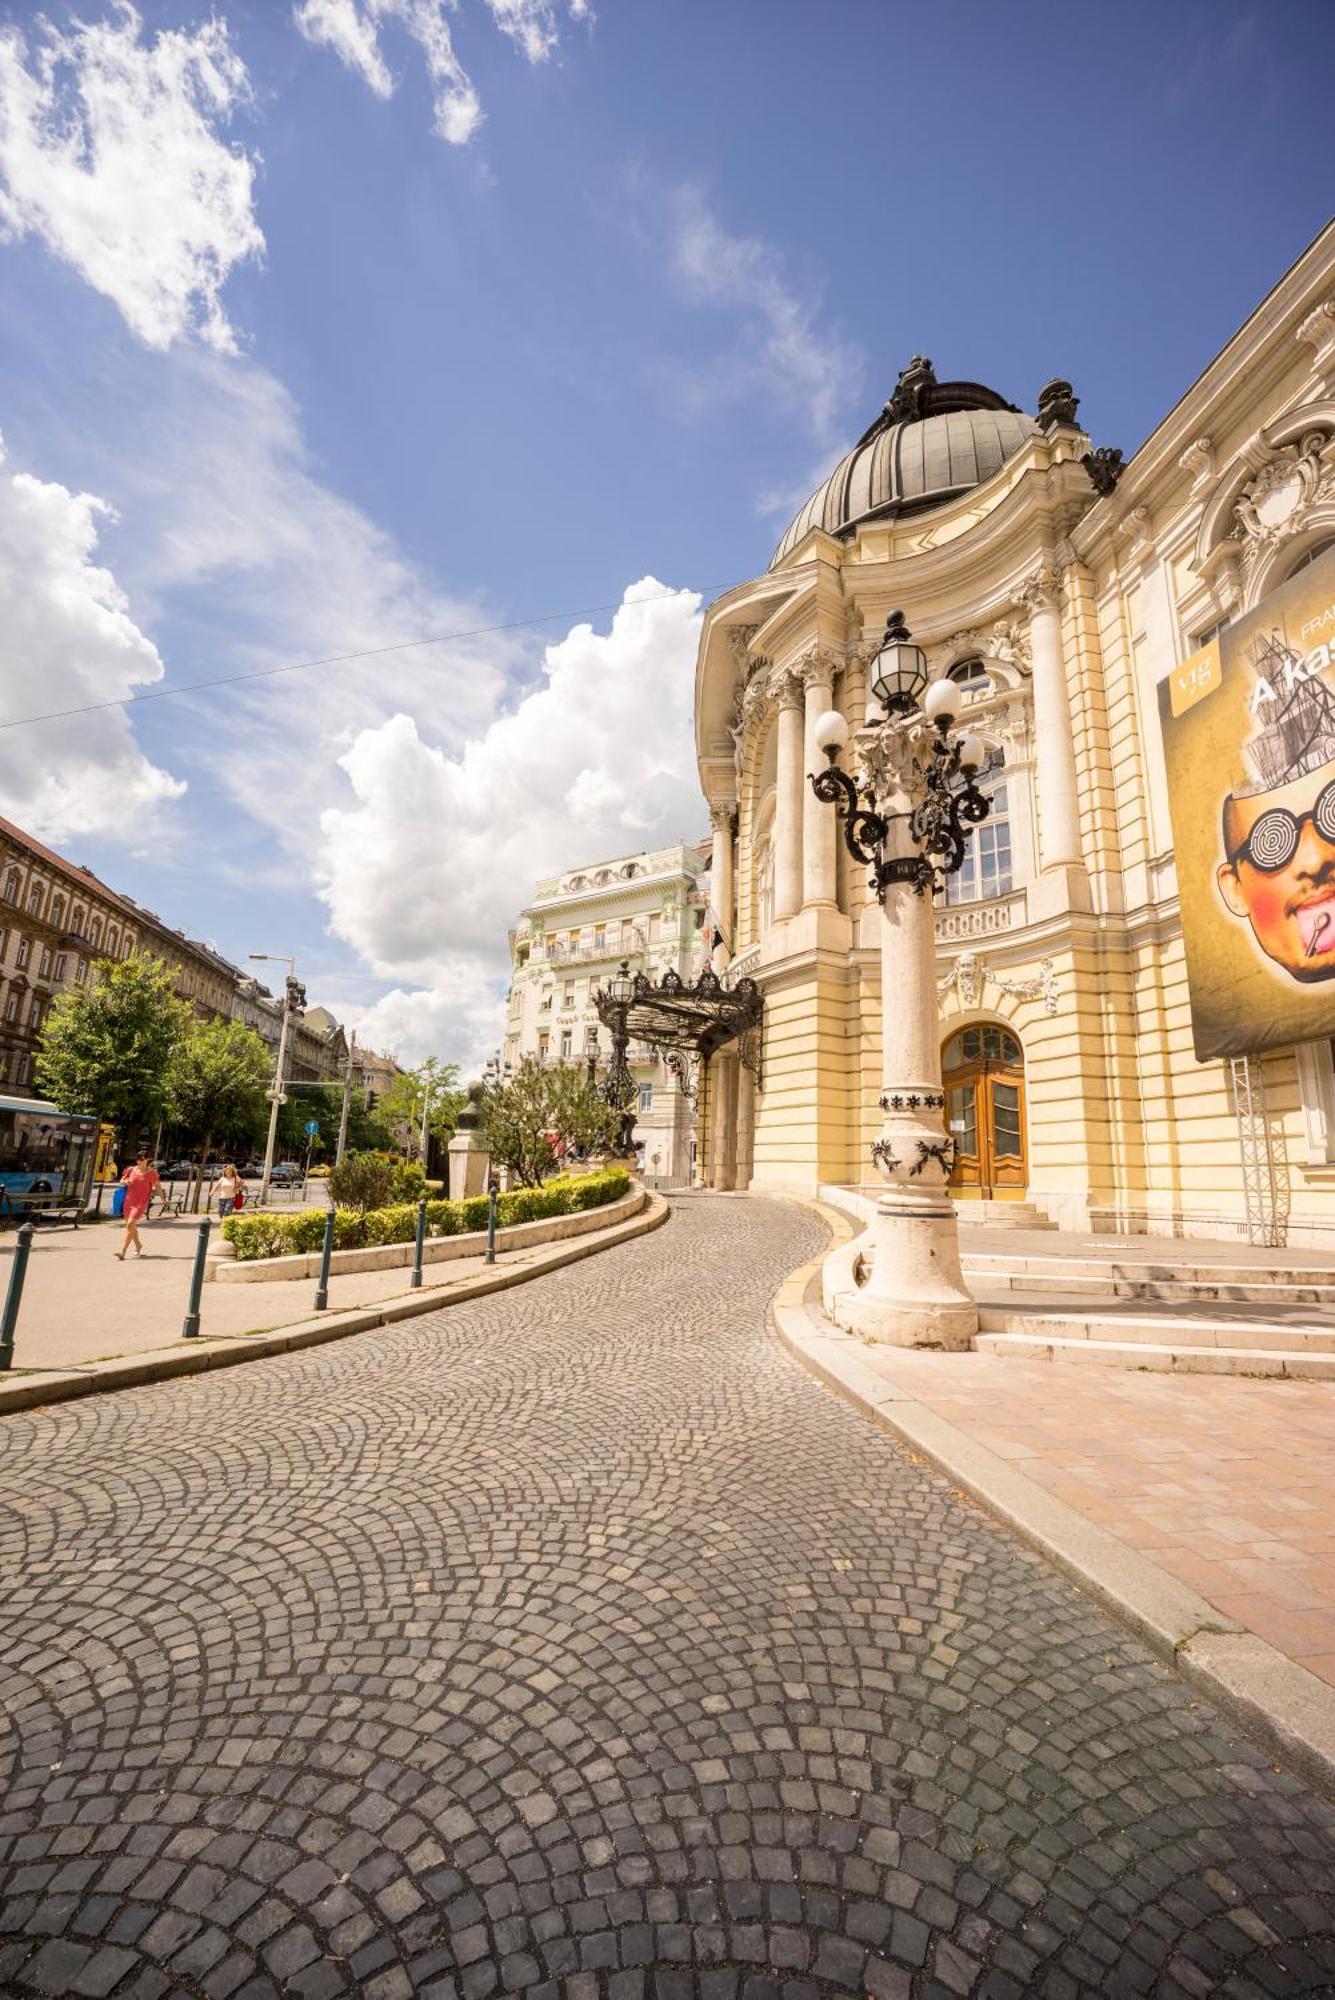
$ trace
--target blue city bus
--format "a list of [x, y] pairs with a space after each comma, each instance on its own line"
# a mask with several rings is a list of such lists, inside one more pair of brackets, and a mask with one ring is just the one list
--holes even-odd
[[0, 1215], [15, 1213], [28, 1205], [27, 1201], [10, 1201], [10, 1196], [81, 1196], [86, 1199], [103, 1150], [99, 1122], [94, 1116], [69, 1116], [45, 1101], [28, 1098], [0, 1097]]

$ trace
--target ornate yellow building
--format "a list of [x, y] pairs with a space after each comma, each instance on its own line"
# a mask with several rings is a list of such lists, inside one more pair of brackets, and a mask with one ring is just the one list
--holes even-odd
[[946, 1117], [956, 1145], [952, 1190], [987, 1213], [1033, 1211], [1059, 1226], [1335, 1242], [1335, 1080], [1329, 1031], [1319, 1039], [1234, 1061], [1195, 1060], [1157, 692], [1163, 679], [1335, 539], [1335, 224], [1302, 257], [1124, 467], [1080, 430], [1069, 384], [1049, 383], [1030, 417], [978, 384], [937, 382], [929, 362], [914, 360], [880, 416], [793, 520], [765, 574], [716, 600], [704, 621], [696, 684], [697, 757], [714, 833], [711, 897], [726, 939], [715, 960], [727, 983], [750, 975], [765, 998], [759, 1075], [727, 1047], [710, 1062], [701, 1155], [716, 1186], [868, 1185], [882, 1074], [879, 909], [807, 779], [823, 763], [812, 738], [818, 715], [834, 706], [857, 728], [866, 717], [868, 671], [890, 612], [900, 606], [933, 671], [963, 683], [962, 719], [998, 748], [985, 782], [993, 807], [935, 913]]

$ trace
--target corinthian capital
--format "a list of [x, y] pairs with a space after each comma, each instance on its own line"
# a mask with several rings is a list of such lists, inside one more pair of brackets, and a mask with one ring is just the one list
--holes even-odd
[[787, 662], [783, 666], [772, 669], [768, 677], [772, 697], [778, 708], [799, 707], [803, 704], [803, 674], [797, 662]]
[[736, 823], [736, 801], [723, 801], [711, 803], [708, 809], [710, 826], [715, 831], [731, 835]]
[[1054, 562], [1043, 562], [1012, 595], [1013, 606], [1032, 618], [1036, 612], [1057, 609], [1060, 603], [1061, 585], [1061, 571]]
[[842, 650], [819, 644], [808, 648], [791, 663], [791, 667], [800, 677], [804, 687], [818, 686], [829, 690], [836, 674], [845, 668], [846, 659]]

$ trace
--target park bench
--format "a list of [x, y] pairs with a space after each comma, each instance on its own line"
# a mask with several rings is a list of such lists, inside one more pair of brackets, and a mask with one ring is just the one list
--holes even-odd
[[15, 1190], [0, 1187], [0, 1217], [13, 1217], [21, 1221], [30, 1220], [36, 1225], [46, 1223], [52, 1226], [79, 1226], [83, 1209], [83, 1198], [76, 1194], [62, 1194], [50, 1189]]

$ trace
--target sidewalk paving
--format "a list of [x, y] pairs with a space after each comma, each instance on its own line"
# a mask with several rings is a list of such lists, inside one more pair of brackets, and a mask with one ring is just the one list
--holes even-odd
[[[148, 1352], [180, 1338], [188, 1301], [199, 1218], [170, 1218], [143, 1225], [144, 1256], [115, 1260], [122, 1229], [107, 1223], [72, 1230], [40, 1228], [34, 1234], [15, 1340], [14, 1368], [26, 1370], [81, 1366], [93, 1361]], [[228, 1336], [298, 1323], [311, 1317], [316, 1281], [309, 1277], [233, 1286], [207, 1282], [202, 1293], [201, 1335]], [[385, 1301], [409, 1291], [410, 1267], [405, 1265], [385, 1270], [346, 1274], [330, 1279], [329, 1309], [344, 1310]], [[479, 1254], [426, 1268], [423, 1283], [435, 1291], [475, 1275], [486, 1266]], [[7, 1285], [15, 1247], [15, 1233], [0, 1238], [0, 1296]], [[498, 1264], [512, 1270], [530, 1261], [535, 1250], [498, 1252]]]
[[1196, 1590], [1219, 1610], [1328, 1683], [1335, 1685], [1335, 1385], [1322, 1382], [1111, 1371], [1090, 1372], [1040, 1361], [859, 1346], [859, 1359], [886, 1383], [951, 1423], [1073, 1509]]

